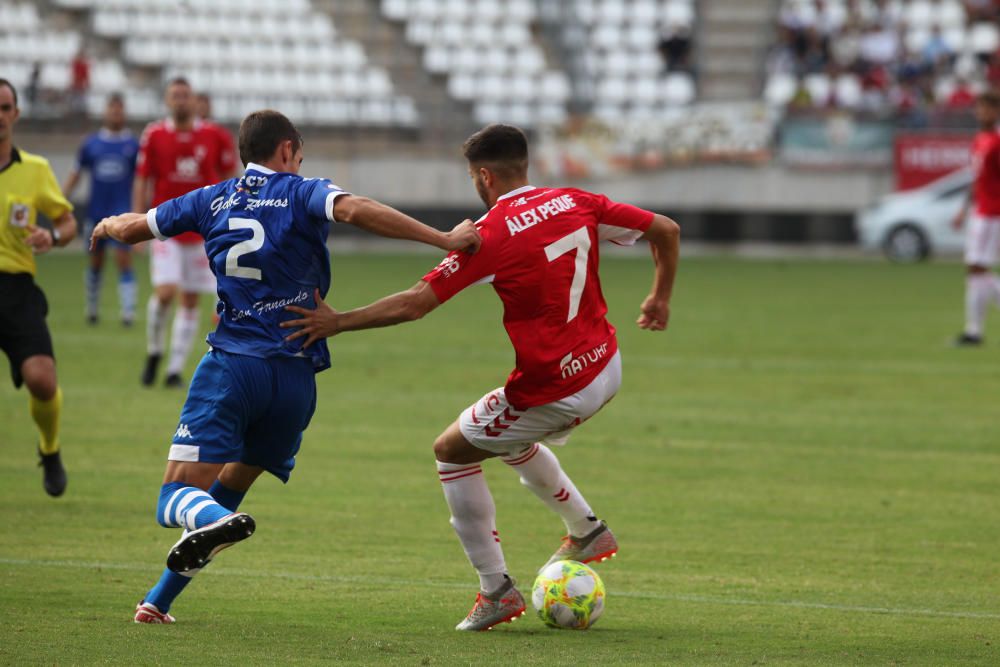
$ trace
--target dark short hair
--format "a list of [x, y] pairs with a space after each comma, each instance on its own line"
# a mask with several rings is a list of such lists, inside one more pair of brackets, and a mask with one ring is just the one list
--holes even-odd
[[4, 78], [0, 78], [0, 87], [6, 86], [11, 90], [13, 98], [15, 108], [19, 107], [18, 106], [18, 94], [15, 86], [8, 80]]
[[114, 103], [124, 105], [125, 101], [123, 94], [119, 92], [112, 92], [107, 96], [106, 104], [109, 105]]
[[995, 108], [1000, 108], [1000, 92], [995, 89], [988, 89], [980, 94], [978, 97], [978, 102]]
[[498, 171], [521, 173], [528, 169], [528, 148], [527, 139], [523, 131], [515, 126], [500, 124], [493, 124], [487, 126], [470, 136], [463, 144], [463, 154], [470, 164], [476, 166], [486, 166]]
[[263, 163], [272, 157], [280, 144], [288, 140], [292, 141], [293, 149], [297, 150], [302, 144], [302, 137], [292, 122], [280, 112], [272, 110], [260, 110], [252, 113], [245, 117], [239, 128], [239, 148], [241, 161], [246, 165], [252, 162]]
[[190, 81], [186, 77], [180, 76], [175, 76], [168, 81], [165, 87], [167, 89], [172, 86], [177, 85], [181, 85], [189, 87], [192, 87]]

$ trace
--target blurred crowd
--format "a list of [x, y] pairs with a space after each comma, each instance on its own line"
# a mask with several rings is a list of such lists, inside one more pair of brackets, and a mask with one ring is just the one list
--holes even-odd
[[[815, 112], [819, 110], [845, 108], [882, 115], [894, 115], [905, 124], [920, 126], [943, 114], [968, 114], [978, 93], [988, 87], [1000, 87], [1000, 0], [935, 0], [918, 3], [890, 0], [831, 2], [827, 0], [805, 0], [785, 3], [778, 17], [778, 39], [768, 56], [768, 75], [795, 75], [799, 84], [789, 104], [790, 112]], [[947, 24], [936, 21], [947, 16]]]

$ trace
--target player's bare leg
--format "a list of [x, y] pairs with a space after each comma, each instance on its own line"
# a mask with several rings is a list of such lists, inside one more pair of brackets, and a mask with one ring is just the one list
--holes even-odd
[[439, 476], [451, 514], [451, 523], [470, 561], [480, 577], [480, 589], [473, 607], [465, 619], [455, 627], [459, 630], [483, 631], [505, 622], [510, 622], [525, 613], [524, 599], [508, 575], [495, 522], [495, 505], [483, 475], [480, 462], [498, 455], [474, 447], [463, 437], [456, 421], [443, 432], [433, 444]]
[[157, 371], [165, 348], [166, 326], [171, 306], [177, 294], [178, 287], [174, 284], [162, 284], [155, 287], [147, 305], [147, 356], [141, 380], [143, 385], [150, 386], [154, 383]]
[[59, 438], [59, 431], [62, 402], [62, 393], [59, 389], [54, 358], [46, 355], [34, 355], [24, 360], [19, 370], [29, 393], [30, 412], [39, 432], [38, 448], [43, 470], [43, 485], [49, 496], [58, 497], [64, 493], [67, 483], [67, 476], [61, 461]]
[[171, 623], [175, 621], [167, 612], [174, 599], [182, 592], [193, 576], [219, 552], [252, 534], [255, 525], [250, 515], [236, 512], [248, 489], [262, 472], [263, 468], [237, 463], [220, 464], [210, 463], [169, 461], [164, 476], [164, 483], [157, 511], [157, 518], [161, 525], [178, 526], [183, 525], [190, 530], [171, 550], [168, 562], [172, 559], [181, 566], [192, 563], [198, 566], [179, 573], [170, 568], [164, 570], [159, 581], [137, 606], [134, 620], [138, 623]]
[[165, 382], [166, 386], [175, 388], [183, 386], [181, 372], [187, 360], [195, 338], [198, 333], [200, 315], [199, 310], [199, 294], [192, 292], [183, 292], [180, 296], [180, 306], [175, 313], [171, 333], [170, 355]]

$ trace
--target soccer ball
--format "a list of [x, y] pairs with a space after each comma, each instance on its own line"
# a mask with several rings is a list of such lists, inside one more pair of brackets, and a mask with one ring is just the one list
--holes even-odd
[[549, 564], [539, 573], [534, 583], [532, 593], [532, 603], [542, 621], [550, 627], [583, 630], [587, 629], [597, 621], [604, 609], [605, 588], [603, 582], [594, 570], [585, 564], [576, 561], [564, 560]]

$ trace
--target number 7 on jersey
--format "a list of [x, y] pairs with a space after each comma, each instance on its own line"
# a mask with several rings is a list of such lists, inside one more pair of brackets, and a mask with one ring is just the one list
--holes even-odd
[[576, 250], [575, 269], [569, 292], [569, 304], [567, 322], [571, 321], [577, 316], [587, 277], [588, 254], [591, 247], [591, 240], [587, 227], [581, 227], [580, 229], [545, 247], [545, 251], [548, 261], [552, 262], [567, 253]]

